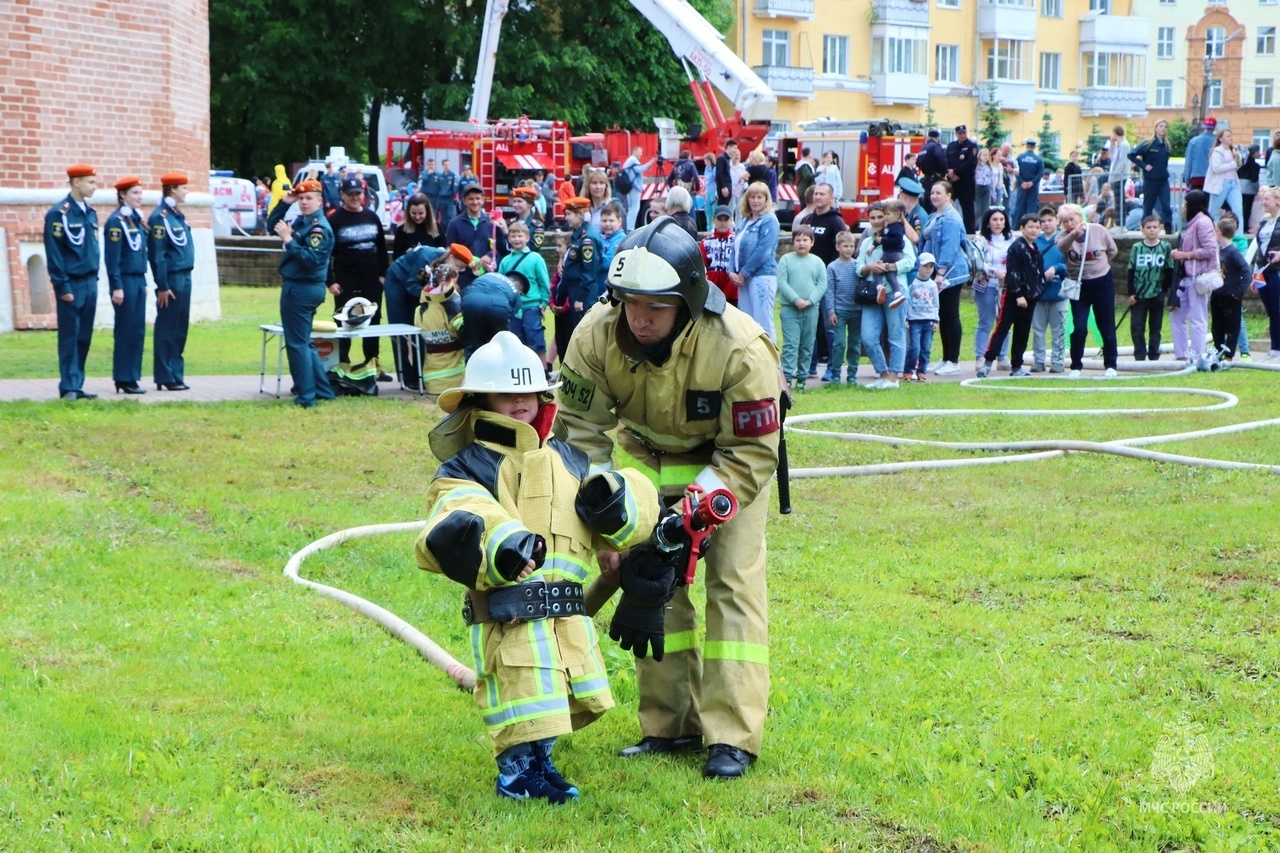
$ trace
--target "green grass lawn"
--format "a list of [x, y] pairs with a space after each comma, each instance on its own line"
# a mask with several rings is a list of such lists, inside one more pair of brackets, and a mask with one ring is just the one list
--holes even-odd
[[[261, 353], [260, 323], [279, 322], [279, 289], [229, 286], [221, 288], [222, 320], [214, 322], [198, 323], [191, 326], [185, 355], [188, 375], [253, 375], [259, 373]], [[58, 378], [56, 333], [52, 331], [23, 331], [0, 335], [0, 378]], [[111, 376], [112, 339], [110, 329], [98, 329], [95, 334], [86, 368], [88, 376]], [[961, 304], [965, 336], [962, 343], [961, 359], [968, 359], [972, 351], [972, 335], [976, 325], [976, 310], [967, 293]], [[1247, 326], [1251, 337], [1267, 338], [1267, 318], [1261, 314], [1247, 314]], [[152, 338], [150, 326], [144, 354], [144, 377], [150, 375]], [[1132, 343], [1127, 318], [1118, 334], [1119, 344], [1124, 347]], [[331, 300], [316, 313], [320, 319], [329, 319], [332, 305]], [[935, 334], [934, 357], [941, 357], [941, 343]], [[1167, 318], [1163, 329], [1166, 342], [1171, 341]]]
[[[288, 556], [318, 536], [361, 524], [418, 519], [434, 463], [424, 442], [435, 410], [423, 402], [347, 399], [304, 413], [274, 402], [123, 406], [17, 403], [0, 407], [0, 850], [205, 850], [714, 849], [1255, 851], [1280, 847], [1280, 641], [1277, 637], [1280, 478], [1081, 455], [1025, 465], [793, 482], [795, 513], [769, 518], [772, 705], [761, 762], [739, 783], [704, 783], [697, 756], [622, 761], [613, 752], [638, 738], [632, 662], [606, 640], [617, 708], [596, 725], [560, 741], [559, 764], [584, 790], [579, 803], [557, 810], [496, 799], [490, 750], [470, 697], [371, 622], [281, 577]], [[1280, 385], [1270, 373], [1234, 371], [1159, 383], [1224, 389], [1241, 398], [1226, 412], [1147, 415], [846, 420], [834, 428], [952, 440], [1019, 437], [1110, 439], [1264, 419], [1280, 413]], [[308, 560], [302, 573], [383, 603], [466, 661], [457, 586], [413, 569], [408, 535], [358, 541]], [[830, 387], [802, 394], [795, 412], [970, 406], [1059, 408], [1120, 405], [1109, 395], [1002, 394], [931, 382], [886, 395]], [[964, 456], [795, 435], [789, 443], [795, 467]], [[1280, 463], [1276, 428], [1159, 447], [1170, 452]], [[1181, 792], [1152, 766], [1172, 752], [1174, 770], [1196, 767], [1173, 749], [1189, 737], [1214, 768]], [[1195, 399], [1157, 393], [1122, 405], [1197, 405]], [[241, 304], [250, 350], [256, 315]]]

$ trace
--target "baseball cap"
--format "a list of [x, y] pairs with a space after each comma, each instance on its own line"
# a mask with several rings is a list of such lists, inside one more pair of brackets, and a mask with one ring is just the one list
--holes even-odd
[[350, 177], [341, 180], [341, 193], [364, 193], [364, 188], [363, 183], [359, 178]]
[[936, 266], [936, 260], [933, 254], [927, 252], [923, 252], [918, 257], [918, 263], [921, 267], [926, 264], [932, 264]]
[[1217, 124], [1217, 119], [1213, 116], [1206, 116], [1203, 122], [1203, 127], [1211, 130], [1216, 128]]
[[470, 183], [462, 188], [461, 195], [464, 197], [472, 193], [479, 193], [483, 195], [484, 191], [478, 183]]
[[713, 218], [733, 217], [733, 212], [730, 206], [721, 204], [716, 207], [715, 209]]

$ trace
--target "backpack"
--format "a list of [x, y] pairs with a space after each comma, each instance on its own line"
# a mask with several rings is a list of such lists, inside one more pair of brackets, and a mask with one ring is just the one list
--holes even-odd
[[634, 188], [634, 183], [631, 177], [630, 171], [630, 167], [622, 169], [618, 172], [614, 180], [614, 187], [618, 194], [623, 195], [628, 195]]
[[976, 238], [966, 234], [961, 243], [961, 249], [969, 268], [969, 283], [973, 282], [984, 276], [985, 266], [985, 253], [982, 246], [978, 242]]

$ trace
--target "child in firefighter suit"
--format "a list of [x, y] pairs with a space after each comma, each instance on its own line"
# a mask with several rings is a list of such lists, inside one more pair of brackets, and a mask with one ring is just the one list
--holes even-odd
[[477, 677], [474, 697], [492, 741], [499, 770], [496, 793], [505, 797], [543, 799], [559, 804], [579, 793], [555, 768], [550, 753], [556, 738], [591, 723], [613, 705], [596, 629], [585, 610], [582, 589], [597, 548], [624, 550], [646, 539], [658, 518], [657, 492], [639, 472], [622, 470], [589, 475], [586, 455], [549, 435], [556, 411], [540, 357], [504, 330], [470, 357], [463, 384], [440, 395], [439, 406], [450, 415], [430, 432], [430, 448], [441, 461], [427, 495], [430, 512], [414, 549], [421, 569], [442, 573], [467, 587], [467, 617]]

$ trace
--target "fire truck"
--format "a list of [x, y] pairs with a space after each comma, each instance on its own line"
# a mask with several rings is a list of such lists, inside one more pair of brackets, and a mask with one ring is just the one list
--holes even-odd
[[919, 152], [925, 141], [924, 125], [902, 124], [885, 120], [841, 121], [825, 119], [804, 123], [796, 134], [779, 138], [779, 164], [781, 173], [794, 180], [795, 167], [802, 149], [808, 147], [819, 160], [825, 152], [832, 151], [838, 156], [843, 181], [844, 195], [837, 202], [846, 221], [852, 226], [864, 219], [866, 208], [873, 202], [896, 197], [894, 184], [907, 154]]

